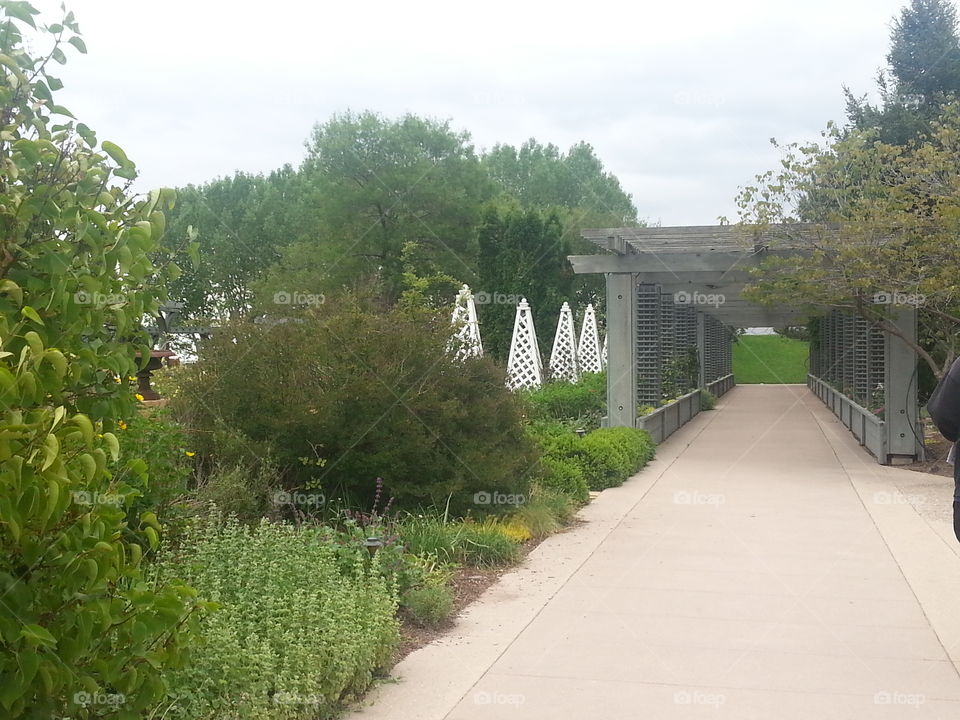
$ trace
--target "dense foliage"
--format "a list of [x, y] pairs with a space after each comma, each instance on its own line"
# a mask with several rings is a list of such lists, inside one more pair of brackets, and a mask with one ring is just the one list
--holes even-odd
[[178, 552], [166, 554], [158, 570], [161, 577], [184, 579], [220, 606], [203, 620], [199, 630], [203, 640], [188, 666], [169, 675], [173, 693], [167, 718], [286, 719], [327, 717], [369, 686], [375, 672], [388, 662], [399, 640], [396, 612], [396, 587], [382, 575], [378, 555], [371, 559], [361, 544], [336, 545], [325, 528], [301, 528], [264, 521], [253, 528], [211, 512], [207, 519], [186, 529]]
[[[250, 455], [271, 455], [281, 470], [280, 490], [321, 493], [329, 504], [338, 498], [363, 507], [371, 500], [374, 479], [380, 477], [400, 507], [450, 506], [456, 513], [471, 508], [474, 492], [525, 493], [535, 464], [535, 448], [522, 431], [522, 403], [505, 388], [503, 374], [487, 359], [457, 360], [449, 350], [449, 318], [401, 308], [379, 310], [346, 297], [275, 324], [239, 323], [224, 329], [201, 347], [200, 362], [188, 373], [175, 404], [181, 417], [193, 431], [204, 464], [232, 465]], [[240, 441], [229, 446], [215, 442], [225, 426]]]
[[179, 270], [156, 254], [173, 194], [162, 190], [141, 198], [127, 194], [128, 182], [137, 176], [135, 166], [118, 146], [103, 140], [52, 99], [62, 83], [50, 73], [50, 62], [66, 63], [65, 49], [86, 50], [71, 12], [33, 37], [28, 45], [46, 44], [37, 54], [29, 50], [20, 30], [36, 28], [35, 11], [26, 1], [0, 5], [0, 285], [0, 596], [0, 704], [3, 717], [144, 717], [166, 698], [166, 670], [180, 665], [193, 621], [193, 591], [181, 583], [147, 584], [140, 569], [145, 553], [158, 546], [160, 525], [152, 512], [129, 516], [140, 490], [107, 468], [119, 460], [118, 423], [132, 414], [135, 400], [128, 380], [138, 369], [138, 356], [146, 359], [147, 335], [139, 330], [140, 318], [157, 310], [165, 285]]
[[544, 470], [543, 485], [563, 491], [578, 499], [586, 499], [587, 490], [597, 491], [620, 485], [629, 477], [641, 469], [654, 456], [655, 446], [647, 431], [628, 428], [601, 428], [579, 438], [561, 423], [537, 423], [530, 429], [543, 451], [542, 463]]

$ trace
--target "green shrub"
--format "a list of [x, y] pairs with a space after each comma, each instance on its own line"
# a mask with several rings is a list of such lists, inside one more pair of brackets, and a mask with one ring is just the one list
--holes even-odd
[[182, 499], [188, 491], [188, 481], [193, 472], [192, 451], [185, 433], [180, 425], [172, 421], [166, 409], [156, 409], [145, 415], [137, 413], [121, 424], [117, 434], [120, 450], [120, 462], [113, 465], [114, 481], [129, 483], [142, 493], [133, 506], [134, 515], [150, 509], [163, 519], [175, 501]]
[[174, 703], [167, 717], [198, 718], [310, 718], [330, 716], [369, 685], [375, 672], [388, 662], [399, 640], [395, 589], [381, 575], [377, 555], [371, 560], [362, 548], [353, 548], [351, 566], [344, 572], [328, 531], [319, 527], [297, 528], [264, 520], [254, 528], [211, 511], [209, 517], [186, 528], [179, 554], [168, 554], [159, 565], [160, 577], [181, 577], [220, 606], [200, 623], [204, 642], [195, 652], [190, 665], [169, 675]]
[[585, 373], [577, 383], [558, 381], [546, 383], [538, 389], [526, 393], [529, 417], [534, 420], [566, 420], [588, 430], [599, 427], [600, 421], [606, 410], [606, 373]]
[[600, 429], [588, 434], [578, 441], [574, 455], [582, 469], [591, 490], [601, 490], [619, 485], [631, 475], [643, 467], [654, 456], [654, 445], [647, 431], [622, 427]]
[[432, 582], [408, 590], [401, 597], [401, 606], [408, 616], [417, 624], [423, 627], [436, 628], [442, 626], [454, 612], [455, 606], [452, 591], [448, 585]]
[[701, 405], [701, 410], [706, 411], [715, 410], [717, 399], [715, 395], [704, 389], [701, 389], [700, 393]]
[[3, 229], [0, 268], [0, 718], [148, 717], [162, 705], [167, 693], [165, 674], [183, 661], [195, 615], [191, 589], [179, 583], [149, 585], [142, 576], [143, 549], [157, 546], [160, 525], [153, 512], [131, 513], [139, 489], [113, 474], [121, 447], [114, 431], [136, 411], [129, 377], [138, 372], [137, 356], [146, 357], [148, 336], [140, 327], [145, 318], [156, 312], [175, 271], [158, 245], [174, 195], [169, 189], [139, 196], [127, 192], [138, 175], [135, 165], [116, 144], [102, 142], [52, 96], [63, 84], [47, 72], [47, 63], [64, 64], [71, 49], [84, 47], [72, 12], [34, 20], [37, 11], [27, 2], [0, 3], [0, 55], [4, 57], [0, 83], [0, 223]]
[[[450, 337], [448, 314], [428, 315], [423, 310], [367, 308], [359, 301], [345, 296], [303, 313], [293, 322], [235, 324], [222, 329], [200, 347], [200, 360], [183, 377], [179, 394], [171, 403], [184, 423], [195, 432], [204, 457], [231, 466], [224, 448], [211, 444], [212, 431], [220, 422], [259, 448], [269, 448], [278, 464], [284, 489], [317, 488], [329, 499], [344, 498], [351, 507], [366, 506], [372, 498], [374, 478], [380, 477], [400, 508], [443, 506], [449, 498], [453, 513], [469, 510], [474, 492], [525, 493], [536, 458], [536, 448], [522, 428], [522, 402], [505, 387], [503, 373], [487, 357], [457, 361], [447, 349]], [[236, 362], [237, 346], [259, 348]]]
[[576, 460], [568, 456], [545, 455], [541, 459], [543, 474], [539, 482], [544, 487], [553, 489], [564, 493], [577, 502], [584, 503], [589, 499], [589, 489], [582, 468]]

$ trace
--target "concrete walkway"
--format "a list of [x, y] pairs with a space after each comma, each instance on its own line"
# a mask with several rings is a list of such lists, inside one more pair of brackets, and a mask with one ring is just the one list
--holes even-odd
[[[659, 447], [656, 461], [622, 487], [603, 492], [582, 512], [585, 524], [547, 540], [462, 615], [452, 633], [405, 658], [393, 671], [397, 681], [374, 690], [359, 717], [373, 720], [479, 720], [507, 718], [546, 720], [609, 718], [668, 720], [675, 718], [810, 720], [893, 718], [960, 718], [960, 555], [949, 525], [915, 510], [926, 498], [904, 495], [896, 488], [915, 473], [878, 466], [805, 386], [740, 386], [723, 398], [716, 412], [703, 413]], [[953, 484], [947, 478], [923, 485], [949, 497]]]

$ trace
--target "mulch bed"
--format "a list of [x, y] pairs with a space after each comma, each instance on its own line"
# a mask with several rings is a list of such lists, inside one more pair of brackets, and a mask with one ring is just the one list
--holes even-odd
[[953, 478], [953, 466], [946, 462], [951, 443], [942, 437], [932, 424], [929, 418], [923, 418], [921, 422], [924, 431], [925, 447], [927, 458], [926, 460], [896, 467], [910, 470]]

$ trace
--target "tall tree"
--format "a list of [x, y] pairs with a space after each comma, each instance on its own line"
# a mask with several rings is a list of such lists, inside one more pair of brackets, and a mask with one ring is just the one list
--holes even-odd
[[165, 244], [174, 248], [182, 246], [184, 237], [195, 234], [199, 249], [192, 263], [183, 257], [181, 264], [190, 269], [169, 288], [171, 298], [184, 303], [185, 316], [222, 319], [244, 315], [253, 303], [253, 286], [266, 270], [279, 260], [281, 248], [289, 243], [298, 225], [301, 204], [296, 172], [288, 165], [265, 176], [240, 173], [199, 186], [188, 186], [179, 190], [177, 206], [171, 211], [165, 235]]
[[950, 0], [912, 0], [894, 21], [891, 32], [891, 47], [887, 56], [888, 70], [879, 72], [877, 81], [881, 99], [880, 105], [873, 105], [867, 101], [866, 96], [858, 97], [845, 87], [848, 121], [852, 127], [860, 130], [877, 129], [879, 139], [887, 144], [903, 145], [929, 131], [931, 122], [938, 117], [943, 106], [960, 93], [960, 39], [957, 32], [957, 13]]
[[388, 302], [398, 299], [404, 289], [404, 274], [418, 253], [410, 251], [410, 244], [430, 250], [431, 272], [441, 272], [465, 281], [473, 278], [476, 260], [476, 228], [483, 204], [493, 192], [466, 133], [454, 131], [449, 124], [409, 115], [391, 121], [371, 112], [339, 115], [314, 130], [301, 171], [304, 193], [304, 220], [307, 225], [281, 263], [289, 269], [307, 260], [314, 269], [310, 286], [325, 291], [361, 282], [375, 284]]
[[[606, 170], [592, 147], [586, 141], [575, 144], [565, 154], [554, 144], [544, 145], [531, 138], [518, 149], [510, 145], [498, 144], [483, 157], [483, 164], [502, 193], [517, 200], [522, 207], [554, 213], [561, 223], [564, 239], [571, 253], [590, 254], [597, 252], [595, 246], [579, 237], [584, 228], [632, 226], [638, 224], [636, 207], [630, 195], [624, 191], [618, 179]], [[604, 293], [602, 277], [580, 276], [575, 278], [567, 299], [579, 305], [593, 302], [602, 314]]]
[[[786, 227], [799, 220], [814, 221], [838, 229], [815, 237], [796, 237], [809, 252], [765, 262], [747, 295], [767, 304], [810, 307], [812, 315], [827, 307], [854, 313], [903, 338], [920, 355], [935, 376], [939, 376], [957, 354], [960, 325], [960, 179], [960, 104], [946, 105], [943, 116], [932, 124], [929, 136], [899, 146], [880, 142], [877, 130], [827, 133], [827, 142], [788, 146], [780, 170], [762, 175], [754, 186], [743, 188], [739, 197], [742, 222], [754, 229], [776, 224]], [[895, 304], [908, 304], [918, 309], [921, 341], [905, 336], [889, 319]]]
[[478, 315], [485, 349], [496, 359], [503, 361], [507, 359], [513, 326], [516, 304], [521, 297], [526, 297], [532, 307], [535, 325], [540, 328], [540, 343], [551, 340], [561, 304], [572, 296], [574, 276], [567, 259], [570, 249], [558, 216], [554, 213], [545, 214], [533, 209], [524, 210], [515, 205], [499, 207], [492, 205], [486, 211], [479, 233], [480, 258], [479, 267]]

